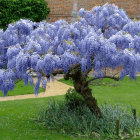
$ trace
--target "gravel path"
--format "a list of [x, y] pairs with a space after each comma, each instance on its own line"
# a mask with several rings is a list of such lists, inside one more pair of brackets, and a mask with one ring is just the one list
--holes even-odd
[[14, 96], [0, 97], [0, 101], [4, 101], [15, 100], [19, 100], [33, 98], [39, 98], [52, 96], [63, 95], [66, 93], [69, 88], [73, 88], [74, 87], [65, 84], [58, 81], [56, 81], [60, 79], [64, 77], [62, 75], [58, 75], [58, 76], [54, 78], [57, 79], [53, 82], [51, 79], [50, 83], [47, 84], [47, 87], [45, 92], [41, 93], [40, 92], [38, 96], [35, 96], [34, 94], [18, 95]]

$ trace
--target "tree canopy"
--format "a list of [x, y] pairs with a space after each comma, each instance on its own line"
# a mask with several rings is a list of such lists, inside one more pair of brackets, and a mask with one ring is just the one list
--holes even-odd
[[55, 69], [62, 69], [66, 73], [73, 67], [79, 63], [82, 73], [86, 73], [93, 68], [95, 71], [94, 78], [104, 77], [102, 70], [105, 66], [106, 67], [114, 69], [119, 66], [123, 68], [119, 78], [123, 79], [127, 74], [131, 78], [136, 79], [136, 74], [140, 69], [140, 25], [140, 21], [134, 21], [129, 18], [124, 10], [120, 9], [116, 5], [111, 5], [107, 3], [106, 5], [93, 7], [92, 11], [87, 11], [82, 8], [79, 12], [79, 19], [71, 23], [68, 23], [64, 20], [59, 20], [55, 22], [51, 23], [47, 23], [46, 21], [42, 21], [38, 23], [27, 19], [21, 19], [15, 23], [9, 24], [7, 29], [4, 31], [0, 29], [0, 89], [6, 97], [7, 91], [14, 89], [15, 81], [17, 79], [24, 79], [25, 85], [27, 85], [29, 81], [32, 85], [33, 81], [30, 71], [36, 71], [38, 75], [38, 79], [35, 85], [35, 90], [34, 92], [37, 96], [40, 84], [42, 81], [42, 85], [45, 89], [47, 83], [53, 75], [52, 74]]

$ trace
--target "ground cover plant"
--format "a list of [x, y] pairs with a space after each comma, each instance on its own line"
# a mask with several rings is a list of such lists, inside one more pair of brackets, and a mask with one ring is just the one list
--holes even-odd
[[[22, 80], [18, 80], [17, 82], [16, 80], [15, 88], [11, 91], [8, 92], [7, 96], [23, 95], [28, 94], [33, 94], [34, 92], [34, 85], [30, 85], [30, 84], [29, 82], [27, 86], [24, 85], [24, 81]], [[44, 92], [44, 89], [40, 87], [39, 89], [39, 93], [42, 92]], [[4, 96], [2, 92], [0, 90], [0, 97], [3, 97]]]
[[[47, 129], [53, 129], [68, 135], [90, 138], [107, 139], [118, 139], [116, 138], [122, 139], [129, 138], [134, 136], [139, 135], [140, 127], [140, 117], [138, 117], [138, 115], [136, 120], [132, 112], [131, 108], [127, 109], [122, 106], [113, 106], [105, 104], [100, 107], [103, 115], [103, 117], [101, 118], [96, 117], [89, 109], [86, 105], [82, 96], [77, 93], [74, 89], [69, 89], [66, 94], [65, 96], [65, 100], [63, 101], [50, 101], [47, 106], [44, 110], [40, 110], [40, 112], [37, 121], [43, 124], [44, 124]], [[117, 136], [116, 127], [116, 123], [117, 119], [120, 122], [119, 127], [118, 135]]]

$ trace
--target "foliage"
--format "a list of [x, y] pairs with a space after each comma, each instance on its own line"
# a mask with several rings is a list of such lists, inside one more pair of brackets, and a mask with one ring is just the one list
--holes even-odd
[[23, 19], [27, 18], [33, 21], [39, 22], [47, 18], [45, 17], [49, 14], [50, 10], [47, 6], [47, 4], [45, 0], [0, 0], [0, 28], [6, 30], [8, 24], [18, 21], [19, 19]]
[[66, 103], [69, 109], [75, 109], [79, 106], [81, 106], [85, 105], [85, 103], [83, 97], [75, 91], [75, 89], [70, 88], [66, 93], [65, 97]]
[[[120, 9], [114, 5], [107, 4], [98, 7], [94, 7], [91, 13], [84, 10], [80, 10], [78, 14], [82, 17], [78, 21], [68, 24], [65, 20], [60, 20], [53, 23], [47, 23], [44, 21], [37, 23], [26, 19], [22, 19], [13, 24], [9, 24], [6, 31], [1, 30], [0, 33], [0, 68], [0, 88], [5, 96], [10, 89], [11, 91], [14, 87], [14, 83], [16, 79], [24, 79], [25, 85], [28, 81], [32, 81], [31, 71], [35, 71], [38, 75], [38, 79], [36, 84], [34, 93], [38, 95], [38, 89], [41, 82], [45, 85], [49, 80], [51, 75], [55, 69], [62, 69], [66, 73], [68, 72], [69, 68], [74, 66], [76, 64], [80, 64], [83, 73], [94, 68], [95, 72], [95, 78], [100, 78], [104, 77], [102, 69], [106, 67], [114, 69], [119, 66], [123, 67], [122, 71], [120, 75], [122, 80], [127, 74], [131, 78], [136, 79], [136, 74], [140, 67], [140, 58], [139, 51], [139, 44], [135, 42], [140, 39], [138, 32], [134, 35], [135, 28], [139, 28], [139, 24], [136, 22], [131, 20], [122, 9]], [[130, 32], [129, 27], [131, 22], [133, 22], [133, 27]], [[94, 25], [90, 24], [89, 21], [93, 21]], [[100, 21], [103, 18], [107, 22]], [[4, 68], [7, 64], [7, 69]], [[109, 24], [110, 28], [107, 27]], [[115, 27], [115, 32], [113, 31]]]
[[60, 102], [50, 101], [48, 104], [46, 109], [40, 111], [38, 118], [38, 121], [42, 123], [46, 126], [47, 129], [54, 129], [60, 132], [68, 134], [74, 136], [89, 137], [107, 139], [115, 139], [116, 137], [116, 120], [120, 118], [120, 127], [119, 136], [120, 138], [124, 138], [134, 136], [139, 133], [140, 127], [140, 117], [139, 119], [138, 117], [136, 122], [135, 120], [132, 113], [128, 111], [129, 110], [121, 106], [117, 106], [103, 105], [101, 108], [103, 114], [103, 118], [97, 118], [85, 105], [81, 106], [77, 106], [77, 109], [73, 108], [69, 109], [69, 106], [67, 106], [66, 102]]

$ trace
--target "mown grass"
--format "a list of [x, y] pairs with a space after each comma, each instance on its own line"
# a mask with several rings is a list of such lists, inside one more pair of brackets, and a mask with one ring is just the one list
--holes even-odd
[[[14, 101], [0, 102], [0, 140], [47, 140], [82, 140], [82, 138], [73, 138], [63, 134], [60, 134], [55, 131], [46, 130], [43, 125], [44, 124], [40, 125], [34, 121], [36, 119], [33, 119], [37, 116], [39, 109], [40, 111], [41, 106], [45, 108], [46, 108], [48, 101], [52, 99], [57, 100], [64, 100], [64, 96], [58, 96], [54, 97], [50, 97], [33, 99], [19, 100]], [[123, 104], [127, 106], [130, 105], [137, 109], [137, 114], [138, 112], [140, 116], [140, 76], [136, 82], [132, 81], [131, 80], [130, 82], [128, 78], [126, 78], [122, 81], [118, 83], [113, 83], [115, 82], [111, 80], [112, 83], [117, 84], [119, 85], [115, 87], [111, 86], [90, 86], [93, 90], [93, 94], [96, 98], [99, 104], [106, 102], [109, 104]], [[59, 81], [61, 81], [70, 85], [73, 85], [71, 81], [64, 81], [63, 79]], [[104, 83], [105, 83], [109, 82], [105, 78]], [[139, 140], [140, 138], [135, 138], [132, 140]]]
[[[83, 138], [76, 138], [61, 134], [55, 131], [48, 130], [42, 125], [44, 124], [40, 125], [39, 124], [35, 122], [35, 119], [38, 115], [39, 110], [43, 107], [45, 109], [49, 100], [53, 99], [56, 101], [60, 100], [64, 100], [64, 96], [62, 95], [60, 96], [50, 97], [33, 99], [19, 100], [3, 102], [0, 102], [0, 140], [87, 140]], [[140, 138], [136, 138], [132, 139], [132, 138], [129, 140], [139, 140]], [[89, 140], [98, 140], [93, 138]]]
[[62, 134], [60, 134], [55, 131], [46, 130], [43, 125], [39, 125], [34, 121], [41, 107], [46, 107], [49, 100], [53, 99], [56, 100], [63, 100], [64, 98], [64, 96], [58, 96], [54, 97], [51, 97], [34, 99], [18, 100], [14, 101], [0, 102], [0, 140], [85, 140], [81, 138], [76, 138], [70, 137], [66, 135]]
[[[139, 78], [138, 76], [136, 81], [132, 80], [130, 82], [129, 77], [124, 77], [126, 78], [122, 81], [117, 82], [113, 80], [109, 79], [104, 79], [101, 85], [91, 86], [90, 87], [92, 90], [93, 96], [95, 96], [99, 104], [105, 103], [112, 104], [117, 104], [127, 106], [132, 106], [132, 108], [136, 108], [138, 114], [140, 115], [140, 76]], [[59, 81], [60, 81], [66, 84], [73, 86], [72, 80], [71, 79], [69, 80], [60, 79]], [[92, 78], [91, 76], [89, 79]]]
[[[14, 90], [9, 91], [7, 95], [8, 96], [22, 95], [29, 94], [33, 94], [34, 92], [34, 85], [31, 85], [29, 82], [27, 87], [26, 85], [25, 87], [24, 82], [23, 80], [22, 80], [20, 81], [18, 81], [15, 85], [15, 86]], [[44, 92], [43, 88], [40, 87], [39, 89], [39, 93], [42, 92]], [[0, 97], [3, 97], [4, 96], [2, 92], [0, 90]]]

